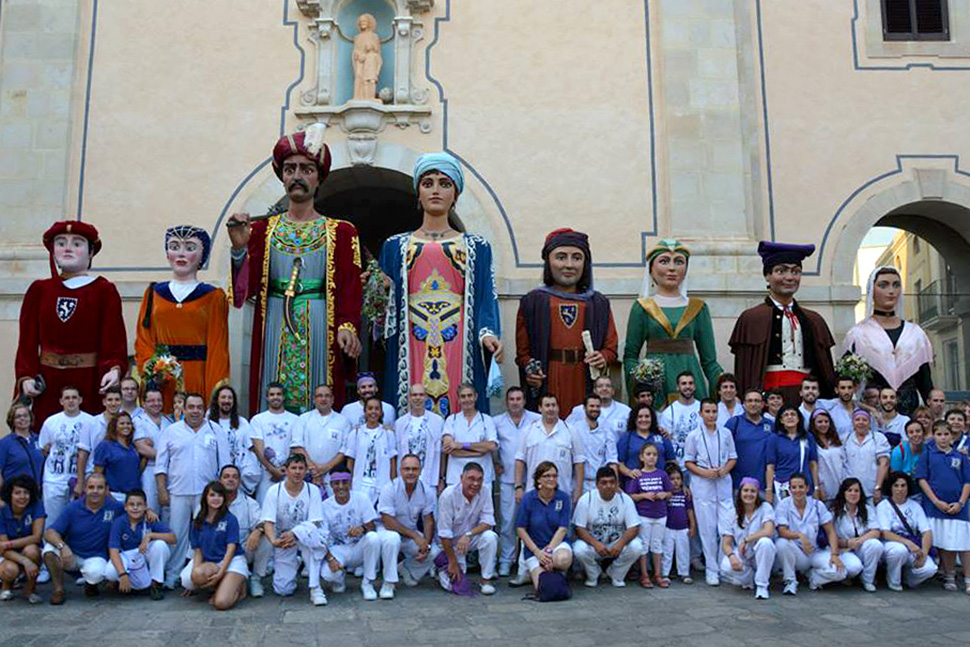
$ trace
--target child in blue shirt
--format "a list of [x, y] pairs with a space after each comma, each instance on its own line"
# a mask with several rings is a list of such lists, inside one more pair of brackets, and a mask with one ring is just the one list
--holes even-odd
[[165, 565], [171, 554], [171, 548], [176, 542], [176, 534], [160, 521], [151, 522], [146, 518], [147, 498], [144, 490], [132, 489], [127, 494], [125, 500], [125, 513], [114, 520], [109, 536], [109, 563], [105, 570], [105, 579], [118, 582], [118, 591], [125, 594], [148, 588], [152, 600], [160, 600], [164, 598], [163, 586]]
[[666, 531], [664, 537], [663, 562], [662, 567], [663, 579], [668, 580], [676, 557], [677, 573], [683, 583], [688, 585], [693, 583], [690, 573], [690, 538], [696, 536], [696, 521], [694, 515], [692, 498], [689, 490], [684, 487], [683, 475], [676, 461], [668, 461], [665, 468], [671, 484], [671, 495], [667, 502]]

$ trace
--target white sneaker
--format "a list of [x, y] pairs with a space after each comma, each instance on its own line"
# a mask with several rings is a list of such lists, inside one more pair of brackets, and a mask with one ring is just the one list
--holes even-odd
[[498, 576], [503, 578], [509, 576], [511, 571], [511, 566], [508, 564], [500, 564], [498, 570]]
[[41, 566], [36, 582], [40, 584], [47, 583], [50, 579], [50, 575], [45, 564]]
[[820, 584], [816, 582], [813, 578], [809, 578], [809, 587], [811, 591], [817, 591], [821, 589], [822, 588]]
[[755, 599], [760, 600], [767, 600], [770, 596], [769, 591], [767, 587], [758, 586], [756, 588]]
[[446, 591], [451, 591], [452, 589], [451, 581], [446, 570], [441, 570], [438, 574], [438, 581], [442, 588]]
[[793, 580], [785, 582], [783, 592], [784, 595], [797, 595], [798, 588], [798, 584], [796, 580]]
[[528, 572], [517, 572], [516, 576], [509, 581], [509, 585], [514, 587], [517, 586], [522, 586], [528, 582], [531, 579]]
[[626, 584], [624, 580], [620, 579], [611, 579], [611, 583], [613, 587], [618, 588], [622, 588], [626, 586]]
[[596, 579], [586, 579], [584, 583], [585, 586], [590, 588], [594, 588], [598, 585], [598, 580]]
[[328, 601], [324, 592], [321, 587], [315, 587], [309, 589], [310, 595], [310, 600], [314, 606], [323, 606], [327, 605]]
[[863, 582], [862, 585], [863, 589], [867, 592], [874, 592], [877, 590], [875, 584], [870, 582]]
[[372, 582], [365, 579], [361, 581], [361, 590], [363, 597], [364, 601], [373, 601], [377, 600], [377, 594], [373, 586]]
[[[254, 575], [253, 575], [249, 581], [249, 593], [252, 598], [260, 598], [264, 596], [264, 588], [260, 578]], [[311, 589], [311, 595], [313, 590]]]
[[483, 583], [481, 586], [481, 593], [484, 595], [493, 595], [496, 591], [495, 587], [490, 583]]
[[380, 590], [379, 594], [379, 598], [383, 600], [389, 600], [394, 599], [395, 595], [395, 587], [394, 583], [384, 582]]
[[720, 586], [720, 580], [719, 575], [710, 573], [706, 575], [706, 582], [708, 586]]
[[419, 583], [410, 572], [403, 565], [399, 567], [399, 572], [406, 587], [416, 587]]
[[0, 601], [9, 601], [13, 600], [13, 590], [3, 590], [0, 594]]
[[900, 584], [887, 584], [888, 588], [892, 591], [897, 592], [902, 592], [904, 587]]

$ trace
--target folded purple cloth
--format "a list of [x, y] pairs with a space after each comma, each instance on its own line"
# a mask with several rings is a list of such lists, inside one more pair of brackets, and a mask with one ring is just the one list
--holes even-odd
[[[476, 594], [471, 583], [463, 572], [461, 572], [457, 580], [452, 581], [451, 586], [451, 592], [457, 595], [467, 597], [474, 597]], [[434, 563], [439, 572], [446, 572], [448, 565], [448, 558], [444, 551], [441, 551], [435, 559]]]

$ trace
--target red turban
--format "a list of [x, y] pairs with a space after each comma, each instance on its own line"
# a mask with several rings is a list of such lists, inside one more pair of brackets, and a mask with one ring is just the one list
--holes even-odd
[[313, 124], [304, 131], [282, 136], [275, 145], [273, 152], [273, 169], [278, 178], [282, 179], [282, 169], [284, 161], [289, 157], [295, 155], [303, 155], [317, 163], [320, 183], [324, 181], [329, 172], [331, 164], [331, 155], [328, 147], [323, 141], [324, 126], [320, 124]]
[[43, 235], [43, 244], [49, 252], [49, 259], [52, 277], [57, 277], [58, 273], [53, 254], [54, 240], [58, 235], [69, 234], [81, 236], [88, 240], [90, 245], [90, 254], [92, 259], [101, 249], [102, 245], [98, 231], [92, 224], [78, 221], [60, 221], [54, 223]]

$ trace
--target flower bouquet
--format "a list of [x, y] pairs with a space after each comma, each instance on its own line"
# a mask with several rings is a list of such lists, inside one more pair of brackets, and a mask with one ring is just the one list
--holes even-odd
[[631, 372], [632, 379], [638, 384], [647, 386], [654, 393], [663, 388], [664, 382], [665, 368], [662, 360], [655, 358], [642, 358]]
[[388, 287], [385, 283], [385, 278], [376, 259], [371, 259], [367, 264], [365, 271], [368, 275], [363, 291], [361, 313], [365, 328], [370, 325], [372, 338], [375, 342], [382, 337], [389, 300], [388, 295]]
[[872, 377], [873, 373], [872, 369], [866, 359], [859, 355], [850, 353], [843, 356], [835, 365], [835, 373], [839, 376], [853, 379], [858, 384], [862, 384]]
[[142, 374], [142, 379], [144, 383], [160, 387], [167, 382], [175, 382], [175, 391], [184, 391], [183, 366], [169, 351], [168, 347], [164, 345], [157, 345], [154, 354], [146, 361]]

